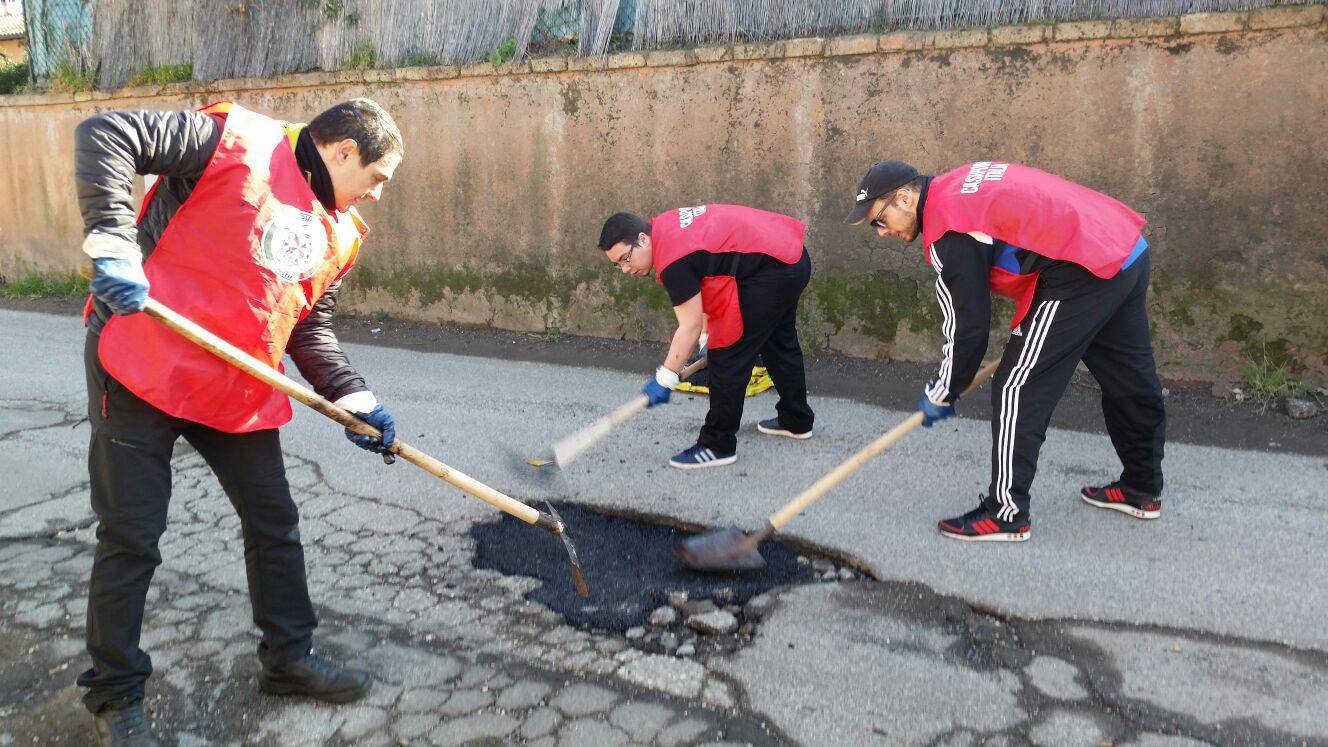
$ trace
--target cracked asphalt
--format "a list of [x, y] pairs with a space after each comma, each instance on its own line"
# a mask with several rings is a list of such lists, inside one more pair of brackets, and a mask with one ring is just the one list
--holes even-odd
[[[690, 657], [540, 602], [543, 578], [476, 567], [477, 538], [492, 537], [493, 510], [404, 462], [390, 467], [345, 443], [338, 427], [305, 410], [282, 432], [290, 476], [301, 510], [312, 597], [321, 616], [316, 646], [374, 671], [378, 680], [367, 702], [338, 707], [261, 696], [236, 517], [199, 456], [179, 443], [170, 522], [150, 599], [143, 641], [156, 666], [146, 705], [160, 731], [178, 745], [527, 743], [531, 744], [1084, 745], [1328, 745], [1328, 565], [1323, 560], [1328, 455], [1233, 449], [1199, 443], [1168, 444], [1165, 517], [1149, 524], [1091, 508], [1074, 498], [1080, 482], [1109, 479], [1117, 468], [1106, 436], [1080, 430], [1049, 433], [1034, 497], [1034, 537], [1025, 545], [975, 547], [936, 536], [935, 519], [967, 509], [985, 483], [989, 430], [980, 396], [954, 421], [907, 438], [785, 528], [801, 548], [814, 546], [872, 576], [776, 585], [771, 607], [729, 646], [700, 647]], [[906, 416], [901, 412], [813, 393], [819, 432], [808, 443], [760, 437], [750, 424], [774, 408], [771, 394], [750, 399], [735, 467], [697, 473], [666, 469], [666, 457], [690, 443], [706, 404], [688, 396], [644, 414], [562, 474], [530, 469], [520, 460], [633, 395], [642, 377], [600, 369], [349, 345], [348, 352], [396, 417], [402, 437], [467, 473], [525, 500], [546, 499], [656, 517], [672, 526], [737, 525], [750, 529], [842, 458]], [[90, 743], [93, 734], [73, 679], [86, 665], [82, 637], [93, 522], [88, 505], [80, 324], [73, 317], [0, 310], [0, 468], [8, 486], [0, 495], [0, 745]], [[633, 563], [602, 561], [628, 533], [585, 519], [570, 529], [582, 548], [597, 543], [595, 573], [633, 579]], [[649, 611], [669, 582], [604, 584], [588, 603]], [[547, 535], [504, 533], [513, 555], [532, 554]]]

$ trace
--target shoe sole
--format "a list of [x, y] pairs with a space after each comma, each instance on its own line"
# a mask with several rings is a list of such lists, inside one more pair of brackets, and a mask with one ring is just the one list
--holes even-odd
[[765, 427], [758, 422], [757, 426], [758, 432], [768, 435], [785, 437], [798, 440], [805, 440], [812, 437], [812, 431], [799, 434], [783, 429], [774, 429]]
[[371, 688], [372, 682], [366, 683], [362, 686], [342, 691], [316, 695], [307, 692], [296, 686], [260, 681], [260, 690], [265, 694], [277, 696], [301, 696], [320, 701], [336, 704], [344, 704], [356, 701], [367, 695]]
[[669, 466], [680, 469], [695, 469], [726, 466], [736, 462], [736, 454], [729, 457], [717, 458], [708, 462], [698, 463], [682, 463], [669, 459]]
[[1019, 532], [999, 532], [983, 535], [976, 535], [972, 536], [948, 532], [944, 530], [939, 530], [940, 535], [953, 539], [970, 542], [1020, 542], [1027, 541], [1031, 536], [1031, 531]]
[[1150, 511], [1132, 506], [1126, 503], [1118, 503], [1098, 501], [1089, 497], [1088, 495], [1081, 493], [1080, 496], [1085, 502], [1099, 508], [1115, 510], [1140, 519], [1150, 520], [1159, 518], [1161, 513], [1160, 510], [1154, 511]]

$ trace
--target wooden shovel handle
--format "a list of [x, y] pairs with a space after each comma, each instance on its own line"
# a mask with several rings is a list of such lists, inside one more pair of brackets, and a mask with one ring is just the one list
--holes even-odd
[[[649, 399], [645, 394], [639, 394], [613, 411], [581, 429], [565, 437], [554, 444], [553, 451], [556, 463], [562, 468], [605, 437], [616, 428], [648, 407]], [[708, 357], [704, 356], [684, 368], [679, 375], [680, 380], [684, 380], [703, 368], [708, 364]]]
[[702, 357], [685, 367], [679, 374], [680, 381], [684, 381], [708, 365], [708, 355]]
[[[925, 417], [921, 411], [916, 411], [902, 422], [823, 476], [770, 518], [769, 523], [775, 530], [781, 528], [853, 472], [898, 441], [905, 435], [923, 423]], [[983, 367], [975, 376], [972, 382], [963, 394], [965, 395], [984, 382], [993, 375], [999, 364], [999, 359]]]
[[[144, 312], [177, 333], [225, 361], [319, 412], [350, 430], [364, 435], [381, 436], [380, 432], [348, 411], [336, 405], [214, 334], [196, 323], [149, 297]], [[502, 511], [531, 524], [547, 524], [541, 512], [482, 483], [407, 444], [400, 439], [396, 439], [390, 451]]]

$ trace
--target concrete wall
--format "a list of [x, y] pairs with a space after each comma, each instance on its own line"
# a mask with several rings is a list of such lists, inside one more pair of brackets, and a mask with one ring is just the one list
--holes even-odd
[[349, 286], [348, 304], [361, 311], [524, 329], [663, 339], [672, 320], [664, 294], [654, 283], [620, 276], [593, 246], [603, 217], [615, 210], [653, 211], [706, 202], [743, 203], [800, 216], [809, 222], [815, 277], [802, 314], [808, 344], [856, 355], [927, 360], [937, 357], [938, 314], [921, 250], [841, 225], [857, 181], [873, 160], [895, 156], [932, 172], [982, 158], [1030, 163], [1114, 195], [1147, 215], [1155, 256], [1153, 306], [1157, 348], [1166, 374], [1197, 380], [1237, 375], [1249, 356], [1289, 357], [1299, 373], [1315, 378], [1328, 374], [1328, 38], [1322, 5], [1175, 18], [894, 34], [578, 59], [537, 59], [517, 67], [426, 68], [306, 75], [67, 96], [12, 97], [0, 104], [0, 268], [6, 275], [68, 269], [76, 260], [81, 226], [73, 195], [69, 156], [72, 128], [84, 116], [107, 109], [184, 107], [231, 97], [257, 109], [299, 120], [344, 97], [371, 95], [395, 113], [407, 139], [407, 158], [381, 204], [365, 211], [376, 231]]

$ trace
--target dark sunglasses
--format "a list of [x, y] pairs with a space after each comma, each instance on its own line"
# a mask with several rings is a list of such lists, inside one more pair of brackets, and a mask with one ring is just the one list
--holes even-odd
[[888, 227], [880, 218], [891, 204], [892, 200], [885, 203], [881, 210], [877, 212], [876, 216], [871, 219], [870, 224], [871, 227], [879, 229], [888, 229]]

